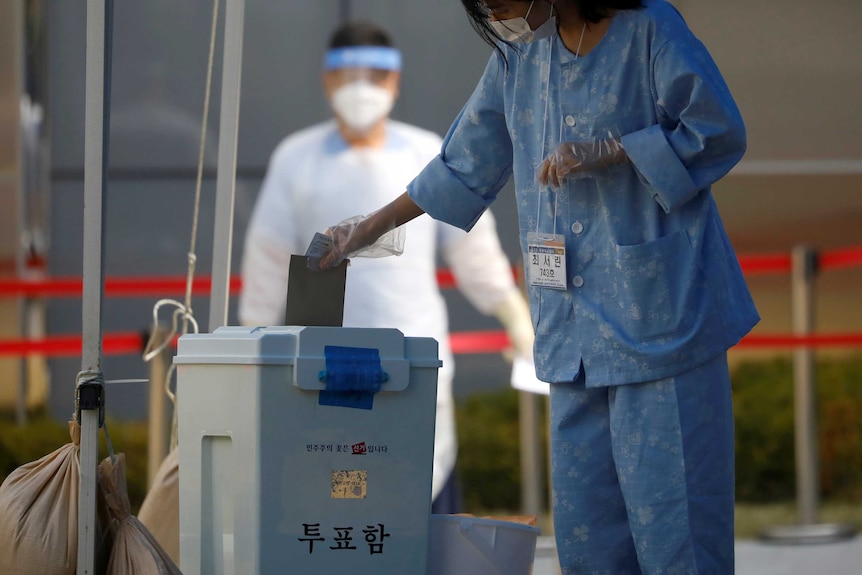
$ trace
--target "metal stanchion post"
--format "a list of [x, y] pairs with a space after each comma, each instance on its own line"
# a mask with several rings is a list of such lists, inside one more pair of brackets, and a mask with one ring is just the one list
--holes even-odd
[[[795, 456], [796, 464], [797, 498], [799, 525], [767, 528], [761, 535], [764, 540], [775, 542], [796, 543], [823, 543], [854, 536], [857, 530], [852, 526], [843, 524], [817, 524], [819, 500], [818, 461], [815, 384], [815, 364], [814, 351], [809, 347], [798, 346], [795, 350], [793, 363], [794, 389]], [[792, 325], [793, 333], [799, 337], [814, 333], [814, 282], [817, 272], [817, 253], [809, 246], [801, 245], [793, 248], [791, 277]]]
[[[19, 374], [18, 391], [16, 399], [16, 424], [20, 426], [26, 425], [28, 421], [27, 405], [28, 387], [28, 357], [24, 356], [19, 361]], [[30, 299], [26, 296], [19, 308], [20, 312], [19, 315], [22, 319], [23, 329], [20, 331], [25, 338], [29, 336], [29, 313]]]
[[521, 474], [521, 498], [522, 510], [523, 514], [541, 516], [543, 509], [541, 497], [542, 473], [541, 442], [537, 432], [540, 428], [539, 419], [538, 398], [535, 394], [525, 391], [519, 391], [519, 423]]
[[[794, 351], [793, 362], [794, 390], [795, 453], [797, 485], [797, 501], [800, 524], [807, 525], [816, 523], [819, 503], [819, 497], [816, 401], [814, 386], [815, 363], [814, 350], [809, 347], [797, 346]], [[794, 334], [803, 336], [812, 334], [815, 326], [813, 304], [814, 281], [817, 271], [816, 254], [808, 246], [797, 246], [792, 253], [792, 329]]]

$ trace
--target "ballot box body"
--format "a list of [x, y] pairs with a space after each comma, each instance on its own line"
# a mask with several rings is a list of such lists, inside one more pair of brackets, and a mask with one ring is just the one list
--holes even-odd
[[[181, 569], [185, 575], [262, 575], [293, 573], [307, 575], [426, 574], [438, 360], [437, 343], [434, 339], [404, 337], [398, 330], [291, 326], [259, 328], [225, 327], [210, 333], [181, 336], [176, 357], [178, 411]], [[359, 383], [360, 391], [343, 391], [344, 381], [373, 378], [382, 373], [376, 394]]]

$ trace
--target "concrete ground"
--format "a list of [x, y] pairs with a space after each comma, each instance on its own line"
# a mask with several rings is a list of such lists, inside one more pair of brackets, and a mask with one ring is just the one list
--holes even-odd
[[751, 540], [738, 541], [736, 545], [736, 575], [862, 575], [862, 538], [858, 534], [855, 538], [840, 542], [825, 544], [779, 545]]
[[[766, 543], [756, 540], [738, 540], [735, 547], [736, 559], [736, 575], [862, 575], [862, 536], [857, 535], [856, 538], [834, 543], [786, 545], [782, 544]], [[559, 575], [560, 571], [556, 559], [555, 545], [552, 537], [541, 536], [538, 540], [532, 575]]]

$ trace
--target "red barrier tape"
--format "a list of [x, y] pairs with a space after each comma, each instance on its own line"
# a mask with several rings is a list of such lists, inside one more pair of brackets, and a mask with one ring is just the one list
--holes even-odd
[[[862, 347], [862, 333], [847, 333], [845, 334], [821, 334], [805, 336], [783, 335], [762, 335], [752, 334], [743, 339], [735, 348], [835, 347]], [[52, 336], [37, 340], [0, 340], [0, 356], [42, 355], [55, 357], [72, 356], [80, 356], [82, 347], [82, 336]], [[450, 332], [450, 345], [454, 354], [482, 354], [502, 352], [509, 347], [509, 341], [505, 331]], [[131, 332], [105, 334], [103, 341], [103, 354], [108, 355], [141, 354], [144, 342], [142, 334]]]
[[[105, 282], [105, 297], [174, 297], [184, 295], [186, 287], [186, 278], [179, 276], [117, 276], [107, 278]], [[83, 288], [82, 279], [75, 277], [55, 277], [57, 278], [0, 280], [0, 297], [81, 297]], [[787, 254], [740, 255], [739, 262], [744, 273], [748, 275], [787, 273], [791, 270], [791, 257]], [[862, 265], [862, 246], [821, 253], [819, 259], [821, 269], [838, 269]], [[199, 296], [209, 296], [212, 284], [210, 277], [198, 277], [193, 280], [192, 293]], [[449, 269], [439, 269], [437, 273], [437, 281], [442, 290], [456, 287], [456, 279]], [[241, 277], [232, 275], [229, 286], [230, 293], [237, 294], [241, 288]], [[521, 271], [519, 267], [513, 265], [513, 273], [516, 277]]]
[[[55, 357], [72, 356], [80, 356], [82, 352], [82, 336], [50, 336], [45, 338], [36, 340], [0, 340], [0, 356], [9, 355], [19, 356], [32, 355], [43, 355]], [[143, 343], [142, 334], [134, 332], [123, 332], [119, 333], [107, 334], [103, 337], [103, 354], [108, 355], [142, 354]]]
[[[186, 279], [179, 276], [152, 276], [142, 277], [127, 276], [123, 277], [108, 277], [105, 282], [105, 297], [171, 297], [185, 295]], [[0, 297], [28, 296], [33, 297], [81, 297], [83, 290], [83, 281], [79, 278], [70, 278], [60, 277], [47, 279], [17, 279], [0, 281]], [[210, 277], [198, 277], [193, 280], [192, 288], [193, 294], [207, 296], [211, 293], [212, 282]], [[228, 287], [232, 293], [238, 293], [241, 285], [240, 276], [232, 276]]]
[[453, 354], [471, 354], [494, 353], [501, 352], [509, 347], [509, 340], [505, 331], [477, 331], [473, 332], [455, 332], [449, 334], [449, 341]]
[[[750, 334], [737, 344], [736, 348], [776, 348], [799, 347], [813, 348], [818, 347], [862, 347], [862, 333], [845, 333], [840, 334], [784, 335], [770, 335]], [[455, 354], [497, 353], [505, 350], [509, 345], [508, 337], [504, 331], [476, 331], [467, 332], [450, 333], [450, 346]]]
[[[180, 276], [150, 276], [146, 277], [108, 277], [105, 282], [105, 296], [110, 297], [169, 297], [183, 295], [186, 289], [186, 279]], [[22, 279], [0, 280], [0, 297], [81, 297], [83, 289], [82, 279], [74, 277], [60, 277], [45, 279]], [[738, 348], [801, 347], [862, 347], [862, 334], [817, 334], [807, 336], [785, 335], [749, 335], [738, 344]], [[0, 340], [0, 356], [14, 355], [79, 356], [82, 344], [80, 336], [52, 336], [38, 340]], [[450, 344], [454, 354], [498, 353], [506, 349], [510, 343], [503, 330], [450, 333]], [[745, 274], [785, 273], [791, 270], [791, 258], [788, 254], [744, 255], [738, 259]], [[139, 354], [142, 350], [142, 336], [138, 333], [114, 333], [103, 336], [103, 354]], [[820, 269], [838, 269], [862, 265], [862, 246], [825, 252], [819, 255]], [[195, 295], [210, 295], [212, 284], [210, 277], [198, 277], [193, 280], [192, 290]], [[448, 268], [437, 271], [437, 281], [442, 290], [455, 287], [456, 279]], [[231, 293], [238, 293], [241, 287], [240, 276], [231, 276], [229, 287]], [[517, 276], [520, 270], [515, 266], [512, 273]]]
[[770, 255], [753, 255], [741, 256], [738, 258], [742, 271], [746, 275], [788, 273], [791, 269], [791, 256], [786, 254]]
[[822, 253], [819, 257], [819, 264], [821, 269], [837, 269], [858, 266], [862, 266], [862, 248], [854, 247]]
[[[185, 294], [186, 279], [178, 276], [148, 276], [144, 277], [126, 276], [116, 276], [105, 279], [105, 297], [177, 297]], [[0, 297], [81, 297], [83, 290], [83, 283], [80, 278], [68, 277], [70, 278], [59, 277], [47, 279], [22, 279], [0, 280]], [[210, 296], [212, 284], [211, 278], [203, 276], [193, 279], [192, 290], [193, 295]], [[437, 281], [442, 290], [456, 287], [456, 279], [448, 269], [442, 269], [437, 271]], [[237, 294], [241, 288], [241, 276], [231, 276], [229, 286], [230, 293]]]
[[806, 348], [823, 347], [862, 347], [862, 334], [846, 333], [848, 334], [823, 334], [801, 335], [768, 335], [752, 334], [744, 338], [737, 346], [744, 348], [771, 348], [802, 347]]

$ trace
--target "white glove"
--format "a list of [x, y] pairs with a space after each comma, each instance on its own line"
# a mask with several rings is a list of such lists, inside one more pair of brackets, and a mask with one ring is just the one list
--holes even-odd
[[514, 353], [503, 353], [510, 361], [516, 356], [527, 358], [533, 358], [534, 330], [528, 305], [524, 298], [519, 291], [513, 290], [506, 299], [501, 302], [494, 311], [494, 313], [506, 330]]

